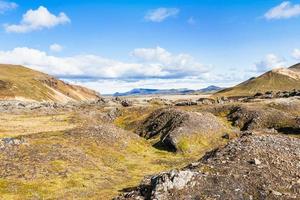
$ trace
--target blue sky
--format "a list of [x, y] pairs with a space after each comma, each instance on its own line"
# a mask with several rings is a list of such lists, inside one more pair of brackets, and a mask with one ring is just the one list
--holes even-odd
[[125, 91], [135, 87], [154, 88], [179, 88], [186, 87], [195, 89], [214, 84], [222, 86], [229, 86], [276, 67], [285, 67], [300, 61], [300, 25], [300, 0], [289, 1], [267, 0], [173, 0], [123, 1], [119, 0], [99, 1], [70, 0], [64, 1], [53, 0], [49, 1], [16, 1], [0, 0], [0, 63], [21, 64], [56, 76], [73, 83], [82, 84], [104, 93], [112, 93], [118, 91]]

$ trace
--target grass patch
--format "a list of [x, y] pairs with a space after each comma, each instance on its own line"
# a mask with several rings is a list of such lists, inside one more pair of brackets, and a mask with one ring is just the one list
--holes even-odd
[[14, 137], [23, 135], [27, 135], [45, 132], [62, 131], [71, 129], [77, 126], [77, 124], [71, 123], [70, 120], [71, 116], [68, 114], [45, 115], [33, 114], [19, 115], [7, 114], [2, 113], [0, 117], [0, 137]]
[[126, 130], [133, 131], [138, 127], [139, 123], [143, 122], [150, 113], [159, 108], [159, 106], [150, 106], [146, 107], [136, 107], [126, 108], [121, 111], [121, 115], [114, 120], [114, 124], [118, 127]]

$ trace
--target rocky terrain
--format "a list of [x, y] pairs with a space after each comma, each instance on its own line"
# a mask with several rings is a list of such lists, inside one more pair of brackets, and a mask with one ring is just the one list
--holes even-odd
[[[210, 113], [204, 112], [189, 112], [183, 111], [176, 109], [167, 108], [165, 109], [159, 109], [150, 114], [150, 115], [139, 127], [137, 133], [142, 137], [148, 139], [159, 138], [159, 141], [154, 145], [164, 148], [168, 149], [172, 151], [186, 151], [190, 149], [192, 145], [197, 146], [197, 142], [201, 142], [204, 137], [211, 138], [215, 138], [218, 134], [221, 138], [221, 134], [227, 131], [224, 125], [217, 117]], [[211, 134], [217, 135], [215, 137], [211, 137]]]
[[300, 199], [300, 165], [300, 146], [299, 139], [284, 136], [262, 135], [246, 135], [232, 141], [224, 147], [209, 152], [197, 162], [191, 164], [184, 168], [161, 173], [144, 179], [140, 186], [115, 199], [160, 199], [164, 200], [171, 199]]
[[300, 100], [295, 94], [288, 97], [256, 98], [251, 102], [244, 99], [231, 100], [223, 98], [213, 100], [200, 98], [197, 104], [177, 106], [175, 101], [163, 98], [144, 102], [132, 99], [109, 97], [93, 101], [61, 103], [45, 102], [0, 101], [0, 160], [0, 199], [168, 199], [299, 199], [299, 144], [299, 127]]
[[[108, 97], [90, 96], [89, 90], [68, 85], [41, 74], [33, 80], [28, 79], [27, 73], [34, 73], [26, 68], [12, 67], [16, 70], [25, 70], [24, 79], [39, 88], [36, 93], [31, 94], [18, 88], [22, 82], [13, 82], [0, 76], [0, 95], [7, 95], [0, 102], [0, 199], [111, 199], [253, 199], [300, 199], [300, 91], [296, 88], [281, 90], [256, 91], [246, 96], [191, 95], [171, 96]], [[83, 92], [77, 97], [67, 91], [58, 102], [44, 87], [51, 87], [62, 92], [72, 89]], [[294, 72], [298, 70], [297, 66], [290, 69]], [[291, 74], [283, 70], [281, 74]], [[20, 95], [27, 99], [19, 99]], [[41, 91], [46, 91], [41, 97]], [[18, 99], [13, 96], [18, 93]], [[87, 96], [81, 96], [87, 92]]]

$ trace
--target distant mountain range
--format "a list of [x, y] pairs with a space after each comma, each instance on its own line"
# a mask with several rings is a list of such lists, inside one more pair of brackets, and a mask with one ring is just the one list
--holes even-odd
[[289, 91], [295, 89], [300, 89], [300, 63], [287, 68], [280, 68], [274, 69], [263, 74], [257, 77], [250, 78], [250, 79], [239, 84], [233, 87], [227, 88], [216, 93], [215, 96], [250, 96], [255, 94], [259, 92], [262, 93], [269, 91], [277, 92], [280, 91]]
[[219, 91], [225, 88], [223, 88], [216, 86], [212, 85], [205, 88], [197, 90], [187, 89], [188, 88], [176, 89], [155, 89], [137, 88], [133, 89], [127, 92], [121, 93], [116, 92], [118, 93], [113, 94], [113, 96], [129, 96], [148, 95], [172, 95], [181, 94], [179, 95], [198, 93], [207, 93]]

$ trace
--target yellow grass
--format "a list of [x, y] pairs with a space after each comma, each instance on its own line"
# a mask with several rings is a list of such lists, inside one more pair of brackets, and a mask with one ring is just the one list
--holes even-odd
[[1, 113], [0, 118], [0, 138], [7, 137], [16, 137], [16, 136], [32, 134], [44, 132], [61, 131], [71, 129], [77, 126], [73, 123], [69, 121], [72, 116], [64, 114], [48, 115], [29, 114], [21, 115], [17, 115], [7, 114]]
[[[89, 199], [110, 199], [120, 193], [122, 189], [135, 186], [141, 181], [144, 176], [175, 168], [180, 168], [195, 160], [199, 159], [203, 153], [220, 144], [216, 142], [213, 144], [207, 143], [206, 139], [202, 141], [198, 138], [197, 142], [204, 144], [202, 147], [188, 153], [175, 153], [159, 150], [153, 147], [150, 141], [145, 140], [136, 136], [132, 137], [134, 133], [128, 132], [120, 139], [108, 143], [100, 140], [86, 137], [82, 137], [78, 138], [65, 134], [65, 131], [79, 125], [70, 123], [71, 114], [60, 114], [47, 116], [30, 114], [19, 115], [1, 114], [0, 121], [1, 136], [23, 136], [26, 140], [26, 145], [21, 146], [18, 150], [18, 154], [10, 161], [22, 169], [20, 173], [6, 178], [0, 178], [0, 199]], [[30, 176], [33, 168], [38, 169], [37, 174], [31, 178], [21, 178]], [[127, 112], [127, 117], [122, 119], [126, 125], [128, 120], [133, 123], [132, 118]], [[5, 160], [5, 156], [0, 153], [0, 160]], [[138, 113], [134, 112], [131, 114], [135, 115]], [[31, 135], [28, 139], [26, 135]], [[53, 157], [53, 154], [58, 156]], [[46, 177], [44, 173], [48, 174]]]

